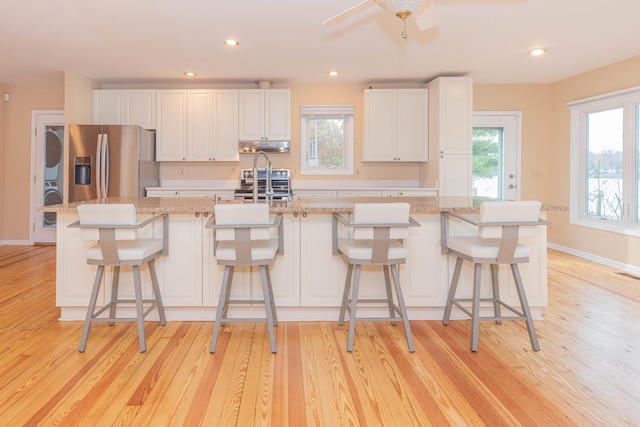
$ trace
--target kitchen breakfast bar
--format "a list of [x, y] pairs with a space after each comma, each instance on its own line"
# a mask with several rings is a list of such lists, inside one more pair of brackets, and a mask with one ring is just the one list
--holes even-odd
[[[475, 199], [423, 197], [360, 197], [356, 198], [318, 198], [271, 202], [271, 214], [283, 213], [284, 241], [284, 254], [278, 256], [270, 271], [279, 320], [337, 320], [347, 268], [346, 262], [332, 252], [332, 213], [350, 214], [354, 203], [377, 203], [406, 202], [411, 205], [411, 215], [421, 226], [410, 228], [409, 238], [405, 242], [408, 249], [406, 264], [400, 266], [401, 283], [410, 319], [442, 319], [455, 259], [442, 251], [442, 237], [475, 233], [474, 228], [466, 223], [442, 220], [447, 212], [477, 214], [480, 201]], [[140, 221], [158, 214], [168, 214], [168, 254], [155, 261], [167, 320], [213, 321], [223, 274], [223, 266], [218, 266], [213, 251], [213, 231], [205, 226], [213, 212], [214, 203], [240, 203], [236, 201], [215, 201], [211, 198], [124, 198], [119, 197], [49, 206], [40, 210], [57, 212], [56, 285], [56, 303], [61, 309], [61, 320], [83, 320], [97, 267], [86, 263], [86, 252], [93, 242], [81, 240], [80, 229], [68, 226], [78, 220], [77, 205], [84, 203], [130, 203], [135, 204]], [[546, 227], [540, 225], [537, 237], [522, 237], [520, 241], [531, 248], [530, 262], [521, 265], [522, 277], [533, 316], [541, 319], [541, 310], [547, 303], [547, 254]], [[232, 298], [245, 299], [261, 298], [260, 274], [254, 266], [236, 269]], [[384, 294], [384, 279], [377, 266], [363, 266], [361, 278], [361, 297], [378, 298]], [[508, 303], [518, 306], [518, 299], [508, 266], [499, 266], [501, 295]], [[460, 278], [459, 292], [470, 296], [474, 268], [465, 262]], [[233, 308], [243, 317], [264, 317], [264, 306]], [[133, 281], [130, 274], [121, 274], [120, 296], [133, 296]], [[151, 282], [146, 268], [142, 270], [143, 293], [151, 296]], [[385, 306], [361, 308], [365, 314], [367, 309], [374, 315], [385, 310]], [[484, 292], [490, 290], [490, 274], [483, 274]], [[148, 229], [149, 234], [162, 235], [162, 226]], [[545, 219], [551, 207], [543, 205], [540, 218]], [[98, 304], [104, 303], [106, 295], [100, 294]], [[454, 311], [451, 318], [465, 316]], [[107, 270], [106, 280], [110, 280], [111, 271]]]

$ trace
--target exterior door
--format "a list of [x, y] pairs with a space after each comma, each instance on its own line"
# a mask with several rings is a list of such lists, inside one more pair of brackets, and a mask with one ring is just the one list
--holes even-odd
[[503, 200], [520, 200], [520, 192], [521, 112], [473, 112], [473, 150], [472, 195], [477, 196], [495, 198]]
[[32, 112], [32, 152], [34, 156], [32, 163], [32, 186], [31, 209], [32, 225], [30, 242], [35, 243], [50, 243], [56, 241], [56, 228], [57, 222], [56, 213], [50, 212], [37, 212], [38, 207], [63, 203], [64, 153], [64, 111], [44, 111]]

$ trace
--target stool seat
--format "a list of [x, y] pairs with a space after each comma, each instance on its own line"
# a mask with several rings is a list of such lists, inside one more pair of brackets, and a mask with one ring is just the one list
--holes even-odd
[[[134, 241], [121, 241], [118, 245], [118, 257], [120, 262], [145, 259], [163, 250], [163, 239], [141, 239]], [[88, 249], [86, 255], [89, 262], [96, 261], [104, 261], [101, 245], [97, 244]]]
[[[362, 260], [364, 264], [370, 262], [373, 256], [373, 240], [371, 239], [362, 240], [346, 239], [338, 238], [338, 250], [348, 258]], [[406, 259], [407, 251], [400, 241], [396, 240], [390, 240], [387, 255], [387, 259], [391, 260], [398, 259]]]
[[[279, 248], [279, 243], [277, 239], [268, 239], [270, 240], [258, 241], [254, 241], [251, 246], [250, 255], [252, 260], [274, 260]], [[216, 259], [219, 261], [237, 261], [236, 246], [235, 242], [222, 241], [218, 243], [216, 250]]]
[[[475, 236], [463, 236], [461, 237], [450, 237], [447, 241], [447, 245], [450, 250], [467, 254], [470, 258], [476, 258], [497, 259], [500, 249], [501, 239], [485, 239]], [[530, 248], [522, 244], [517, 244], [512, 258], [525, 258], [530, 256]]]

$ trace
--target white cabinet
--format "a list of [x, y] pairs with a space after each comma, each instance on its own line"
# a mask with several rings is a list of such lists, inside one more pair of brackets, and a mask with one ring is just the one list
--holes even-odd
[[305, 198], [327, 198], [327, 197], [331, 198], [336, 197], [336, 191], [330, 190], [294, 190], [294, 197]]
[[247, 141], [264, 140], [291, 140], [290, 127], [290, 89], [248, 89], [239, 91], [239, 140]]
[[424, 189], [420, 190], [382, 190], [382, 196], [387, 197], [437, 197], [437, 190], [427, 190]]
[[424, 162], [428, 160], [428, 89], [366, 89], [364, 93], [364, 128], [363, 161], [387, 162], [391, 161], [412, 162]]
[[157, 160], [174, 161], [239, 161], [238, 142], [238, 90], [204, 90], [174, 90], [158, 91], [158, 105]]
[[146, 197], [180, 197], [180, 191], [178, 190], [156, 189], [148, 189], [150, 190], [146, 190]]
[[381, 195], [381, 191], [377, 190], [337, 190], [337, 197], [377, 197]]
[[464, 77], [441, 77], [429, 83], [429, 126], [430, 156], [432, 160], [428, 165], [430, 180], [438, 182], [439, 196], [471, 197], [472, 172], [472, 79]]
[[139, 125], [146, 129], [156, 129], [156, 91], [152, 89], [148, 90], [144, 89], [137, 90], [118, 90], [106, 89], [106, 90], [93, 90], [93, 110], [92, 115], [94, 124], [110, 124]]
[[182, 161], [187, 159], [187, 90], [159, 90], [156, 92], [157, 100], [157, 122], [156, 145], [156, 160], [161, 161]]

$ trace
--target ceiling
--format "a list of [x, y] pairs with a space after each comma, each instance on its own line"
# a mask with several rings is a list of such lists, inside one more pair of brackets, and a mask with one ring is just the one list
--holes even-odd
[[[183, 71], [196, 71], [195, 81], [208, 84], [249, 83], [262, 79], [281, 85], [304, 84], [426, 82], [440, 75], [468, 75], [477, 83], [548, 83], [640, 54], [640, 0], [434, 0], [441, 16], [440, 25], [430, 30], [420, 32], [411, 16], [407, 21], [408, 39], [401, 38], [402, 21], [375, 5], [337, 25], [324, 27], [321, 22], [356, 4], [361, 0], [41, 0], [0, 2], [0, 82], [8, 85], [62, 83], [64, 71], [78, 72], [106, 84], [139, 83], [175, 84], [184, 82]], [[543, 57], [530, 57], [526, 52], [536, 46], [548, 49]], [[237, 48], [225, 48], [223, 40], [230, 37], [241, 41]], [[337, 77], [329, 78], [326, 73], [332, 68], [340, 71]]]

